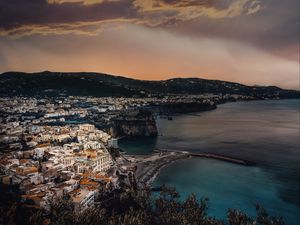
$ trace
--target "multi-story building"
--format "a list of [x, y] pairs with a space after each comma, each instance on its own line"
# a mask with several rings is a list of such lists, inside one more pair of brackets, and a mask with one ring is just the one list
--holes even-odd
[[80, 189], [73, 190], [75, 191], [70, 192], [70, 195], [75, 205], [75, 210], [80, 211], [87, 209], [89, 207], [94, 205], [95, 192], [92, 189], [91, 191], [89, 190], [78, 188]]

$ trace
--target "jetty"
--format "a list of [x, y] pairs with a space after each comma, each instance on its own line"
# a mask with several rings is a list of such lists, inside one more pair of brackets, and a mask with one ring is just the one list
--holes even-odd
[[214, 159], [228, 162], [241, 165], [248, 166], [255, 166], [256, 164], [255, 162], [251, 162], [251, 161], [238, 158], [230, 156], [227, 156], [222, 154], [205, 152], [193, 152], [176, 150], [166, 149], [158, 149], [160, 150], [155, 150], [155, 152], [175, 152], [187, 154], [192, 157], [197, 157]]
[[224, 161], [237, 164], [248, 166], [252, 166], [256, 165], [255, 163], [250, 161], [237, 158], [223, 155], [214, 153], [190, 153], [190, 156], [196, 157], [209, 158]]
[[155, 178], [161, 169], [166, 166], [176, 161], [192, 157], [196, 157], [212, 159], [223, 161], [240, 165], [245, 166], [252, 166], [256, 165], [255, 163], [250, 161], [234, 157], [224, 155], [215, 153], [203, 152], [195, 152], [166, 149], [159, 149], [154, 151], [154, 153], [150, 155], [122, 155], [122, 159], [125, 163], [135, 167], [135, 176], [137, 183], [138, 187], [151, 186]]

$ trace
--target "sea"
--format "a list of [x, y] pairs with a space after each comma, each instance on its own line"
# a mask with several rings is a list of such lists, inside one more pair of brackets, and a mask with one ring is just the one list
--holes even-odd
[[129, 154], [151, 154], [156, 149], [184, 150], [194, 152], [214, 152], [255, 162], [256, 166], [244, 166], [212, 159], [192, 158], [178, 161], [163, 168], [155, 179], [153, 186], [157, 187], [164, 185], [176, 188], [182, 200], [193, 192], [199, 199], [208, 197], [209, 203], [208, 215], [225, 220], [226, 213], [229, 208], [242, 210], [252, 216], [255, 216], [255, 204], [261, 204], [271, 216], [282, 216], [286, 224], [295, 225], [300, 224], [300, 124], [300, 100], [261, 100], [257, 101], [226, 103], [218, 106], [216, 110], [192, 114], [182, 114], [173, 116], [173, 121], [157, 117], [157, 124], [159, 132], [159, 137], [137, 138], [128, 138], [119, 140], [119, 146]]

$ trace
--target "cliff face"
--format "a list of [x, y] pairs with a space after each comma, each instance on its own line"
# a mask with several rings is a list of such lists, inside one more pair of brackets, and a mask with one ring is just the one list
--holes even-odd
[[133, 111], [124, 113], [115, 119], [111, 128], [110, 129], [110, 134], [114, 137], [120, 137], [125, 136], [129, 137], [140, 136], [157, 136], [158, 133], [156, 123], [154, 118], [151, 112], [142, 110], [135, 110]]
[[111, 125], [109, 129], [109, 133], [114, 137], [137, 137], [141, 136], [145, 137], [150, 136], [157, 136], [158, 134], [156, 123], [152, 113], [170, 114], [177, 113], [186, 113], [199, 112], [203, 111], [212, 110], [216, 108], [216, 104], [204, 103], [172, 103], [170, 104], [166, 104], [157, 106], [150, 106], [149, 110], [145, 110], [139, 109], [120, 113], [120, 115], [113, 120]]

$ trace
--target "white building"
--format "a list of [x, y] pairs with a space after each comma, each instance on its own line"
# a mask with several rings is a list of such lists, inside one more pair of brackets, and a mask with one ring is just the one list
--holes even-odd
[[73, 164], [75, 163], [74, 157], [72, 156], [66, 156], [62, 157], [62, 163], [65, 167], [69, 167], [74, 165]]
[[101, 155], [97, 157], [96, 162], [96, 166], [94, 170], [95, 171], [100, 172], [104, 172], [111, 168], [111, 167], [113, 164], [113, 162], [110, 155], [108, 154], [101, 154]]
[[103, 146], [100, 142], [94, 141], [91, 141], [84, 143], [84, 149], [99, 149], [103, 148]]
[[95, 192], [94, 191], [90, 191], [85, 189], [77, 189], [70, 193], [72, 199], [75, 205], [75, 210], [79, 211], [84, 210], [94, 205]]
[[80, 124], [79, 127], [80, 130], [82, 130], [91, 132], [95, 130], [95, 126], [91, 124]]

